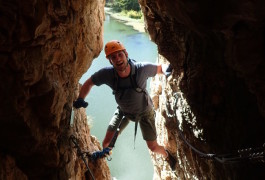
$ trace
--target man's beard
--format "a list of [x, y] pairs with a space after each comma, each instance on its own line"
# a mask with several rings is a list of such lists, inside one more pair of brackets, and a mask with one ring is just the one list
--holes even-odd
[[127, 59], [126, 65], [123, 69], [119, 69], [115, 67], [116, 70], [121, 72], [125, 72], [127, 67], [128, 67], [129, 64]]

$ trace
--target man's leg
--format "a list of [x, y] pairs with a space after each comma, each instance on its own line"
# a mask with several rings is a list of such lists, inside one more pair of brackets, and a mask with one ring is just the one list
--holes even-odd
[[151, 110], [147, 112], [141, 117], [140, 124], [140, 126], [144, 140], [146, 141], [148, 147], [152, 152], [157, 153], [162, 155], [166, 158], [168, 156], [166, 151], [164, 147], [159, 145], [156, 140], [157, 136], [155, 124], [155, 111], [153, 110]]
[[102, 144], [103, 148], [104, 148], [108, 147], [115, 133], [116, 132], [118, 127], [119, 127], [121, 121], [120, 131], [118, 135], [121, 133], [124, 128], [128, 125], [129, 121], [127, 118], [124, 118], [123, 114], [119, 109], [119, 107], [115, 112], [110, 122], [104, 139]]
[[155, 122], [154, 111], [151, 111], [151, 112], [142, 118], [140, 122], [140, 126], [142, 131], [143, 137], [146, 141], [148, 148], [153, 152], [159, 154], [161, 154], [169, 164], [172, 170], [175, 170], [176, 161], [174, 157], [170, 154], [168, 150], [167, 150], [162, 146], [157, 143], [156, 136], [157, 136], [156, 131]]
[[113, 131], [107, 130], [105, 137], [102, 144], [103, 148], [104, 148], [108, 147], [115, 133], [115, 131]]
[[156, 140], [152, 141], [146, 141], [148, 147], [152, 152], [157, 153], [162, 155], [164, 155], [162, 156], [166, 158], [168, 155], [164, 147], [159, 145]]
[[168, 150], [164, 150], [166, 149], [164, 147], [159, 145], [156, 140], [154, 141], [146, 141], [147, 143], [148, 148], [153, 152], [156, 153], [163, 155], [163, 156], [170, 166], [173, 171], [175, 170], [176, 163], [176, 159], [170, 154]]

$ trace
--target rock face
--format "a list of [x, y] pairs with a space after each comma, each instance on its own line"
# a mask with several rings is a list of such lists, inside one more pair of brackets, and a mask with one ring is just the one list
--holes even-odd
[[[79, 122], [79, 128], [69, 128], [71, 108], [74, 97], [74, 91], [78, 86], [78, 82], [81, 76], [89, 67], [93, 59], [99, 55], [103, 45], [102, 35], [103, 31], [104, 7], [105, 1], [83, 0], [85, 1], [66, 0], [58, 1], [54, 0], [46, 1], [35, 0], [31, 1], [0, 1], [1, 22], [0, 27], [0, 54], [1, 58], [0, 65], [1, 92], [0, 99], [1, 118], [0, 135], [0, 179], [67, 179], [75, 177], [84, 177], [84, 169], [83, 162], [75, 158], [75, 152], [69, 147], [68, 138], [71, 133], [78, 135], [83, 140], [81, 145], [92, 150], [98, 149], [98, 143], [91, 147], [95, 140], [89, 135], [89, 129], [84, 120]], [[106, 167], [105, 172], [101, 172], [105, 177], [109, 176], [109, 171]], [[98, 170], [94, 168], [95, 174], [99, 174]], [[75, 164], [78, 160], [80, 165]]]
[[154, 92], [158, 108], [157, 112], [162, 115], [157, 125], [160, 136], [159, 142], [164, 144], [178, 157], [177, 172], [173, 173], [169, 172], [167, 166], [160, 162], [159, 157], [154, 156], [155, 165], [157, 174], [155, 178], [170, 179], [253, 179], [257, 177], [264, 177], [265, 163], [253, 162], [244, 162], [223, 164], [218, 162], [199, 157], [181, 138], [180, 129], [186, 140], [199, 150], [206, 153], [223, 154], [232, 153], [239, 149], [261, 147], [265, 142], [265, 90], [265, 26], [264, 22], [265, 16], [265, 2], [261, 0], [255, 1], [209, 1], [201, 2], [185, 1], [140, 0], [141, 7], [144, 13], [148, 31], [153, 41], [158, 45], [159, 53], [174, 66], [174, 74], [165, 82], [161, 82], [161, 87]]
[[[100, 144], [95, 137], [90, 135], [90, 128], [88, 123], [91, 120], [87, 119], [86, 113], [84, 108], [80, 109], [74, 111], [73, 124], [70, 129], [67, 136], [68, 137], [72, 135], [76, 138], [80, 148], [84, 152], [93, 152], [97, 151], [102, 150]], [[62, 145], [60, 145], [61, 149], [60, 150], [60, 154], [62, 154], [64, 158], [65, 162], [62, 162], [62, 166], [65, 166], [65, 169], [67, 176], [60, 174], [62, 179], [68, 179], [66, 178], [75, 179], [85, 179], [84, 175], [87, 170], [85, 163], [83, 162], [81, 158], [77, 153], [77, 148], [75, 148], [75, 144], [71, 141], [63, 141]], [[92, 176], [96, 179], [107, 179], [105, 180], [111, 179], [110, 171], [108, 167], [105, 159], [99, 159], [95, 162], [86, 159], [89, 167], [92, 174], [88, 173], [89, 179], [93, 179]], [[64, 149], [70, 144], [71, 149]], [[78, 92], [76, 90], [76, 95]]]

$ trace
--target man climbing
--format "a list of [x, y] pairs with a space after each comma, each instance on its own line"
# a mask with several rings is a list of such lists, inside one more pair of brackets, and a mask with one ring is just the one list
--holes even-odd
[[84, 99], [90, 91], [93, 85], [99, 86], [106, 83], [113, 91], [118, 107], [113, 116], [109, 124], [103, 143], [103, 148], [108, 147], [119, 125], [120, 125], [120, 132], [127, 126], [130, 120], [135, 122], [137, 127], [138, 122], [139, 122], [143, 137], [146, 142], [148, 147], [152, 152], [160, 154], [164, 157], [169, 164], [172, 170], [175, 170], [176, 160], [164, 147], [158, 144], [156, 139], [157, 137], [155, 125], [155, 113], [153, 107], [152, 101], [146, 89], [147, 79], [161, 73], [167, 74], [171, 72], [171, 68], [164, 68], [164, 66], [150, 63], [145, 63], [135, 62], [129, 58], [126, 50], [122, 43], [116, 40], [114, 40], [107, 43], [104, 48], [106, 56], [112, 66], [100, 69], [99, 71], [93, 74], [90, 78], [86, 80], [82, 87], [78, 98], [73, 104], [75, 108], [87, 107], [88, 103], [84, 101]]

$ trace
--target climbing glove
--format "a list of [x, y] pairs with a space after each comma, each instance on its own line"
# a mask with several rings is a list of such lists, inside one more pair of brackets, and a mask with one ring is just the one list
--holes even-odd
[[166, 65], [168, 64], [163, 64], [162, 67], [162, 71], [166, 76], [167, 77], [171, 75], [173, 68], [171, 64]]
[[111, 148], [107, 147], [108, 148], [105, 148], [101, 151], [96, 151], [92, 153], [90, 158], [94, 161], [100, 158], [103, 158], [108, 156], [111, 155]]
[[88, 105], [88, 103], [86, 101], [85, 102], [83, 98], [78, 98], [75, 102], [74, 100], [73, 106], [78, 109], [79, 108], [84, 107], [82, 108], [86, 108]]

